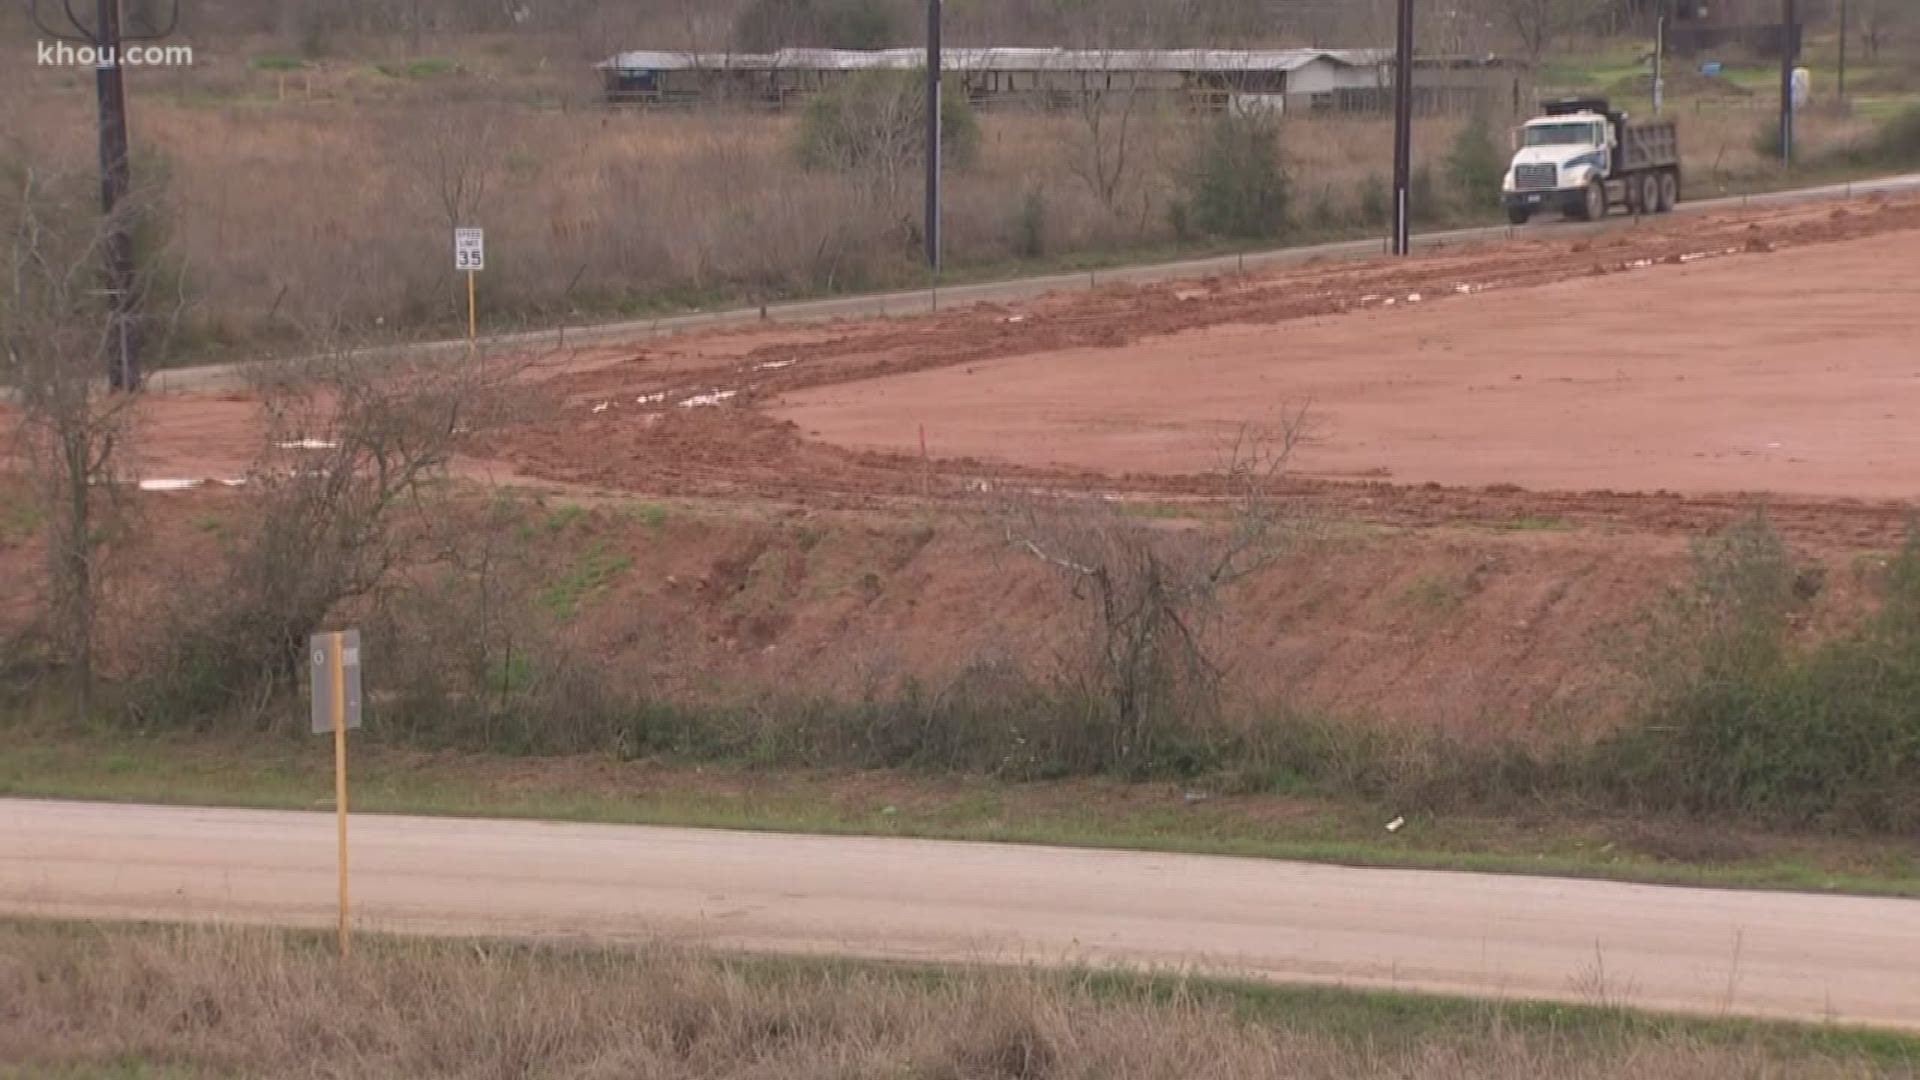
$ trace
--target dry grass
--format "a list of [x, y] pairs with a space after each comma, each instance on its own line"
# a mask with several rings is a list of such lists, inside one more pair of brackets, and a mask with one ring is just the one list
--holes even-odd
[[1578, 1009], [1474, 1006], [1458, 1002], [1013, 971], [949, 970], [725, 959], [655, 947], [631, 951], [365, 938], [352, 964], [337, 963], [319, 938], [258, 932], [17, 924], [0, 928], [0, 1058], [29, 1076], [80, 1074], [284, 1077], [703, 1077], [1180, 1078], [1250, 1077], [1528, 1080], [1911, 1076], [1898, 1040], [1732, 1024], [1690, 1024]]
[[[481, 277], [482, 311], [502, 320], [612, 314], [711, 298], [859, 289], [917, 280], [918, 190], [876, 193], [841, 175], [803, 171], [793, 159], [795, 117], [731, 112], [683, 114], [546, 110], [442, 100], [346, 105], [191, 103], [160, 99], [137, 102], [136, 132], [166, 176], [174, 257], [186, 265], [206, 337], [234, 341], [338, 312], [356, 324], [452, 324], [462, 312], [460, 289], [448, 266], [448, 214], [438, 198], [434, 141], [455, 143], [478, 159], [487, 188], [472, 216], [489, 229], [490, 269]], [[956, 265], [1007, 263], [1020, 253], [1016, 216], [1028, 191], [1041, 194], [1045, 254], [1106, 253], [1171, 244], [1166, 203], [1185, 164], [1187, 116], [1139, 117], [1125, 198], [1109, 211], [1071, 168], [1086, 138], [1073, 116], [995, 113], [984, 117], [981, 161], [950, 179], [946, 224], [949, 256]], [[1360, 181], [1383, 172], [1384, 127], [1373, 120], [1298, 123], [1287, 135], [1287, 150], [1302, 191], [1332, 191], [1343, 216], [1352, 217]], [[67, 92], [0, 122], [0, 159], [8, 144], [79, 166], [90, 152], [85, 95]], [[1423, 138], [1423, 152], [1444, 154], [1446, 138]]]
[[[190, 67], [143, 72], [133, 85], [133, 129], [144, 176], [164, 176], [173, 259], [184, 266], [197, 304], [186, 346], [195, 352], [295, 336], [298, 328], [343, 315], [350, 325], [449, 331], [464, 317], [463, 294], [447, 263], [451, 217], [469, 217], [489, 228], [490, 268], [481, 278], [482, 310], [496, 325], [635, 314], [682, 305], [894, 286], [919, 282], [917, 189], [875, 193], [849, 176], [802, 171], [793, 155], [795, 117], [736, 111], [670, 114], [591, 109], [595, 86], [584, 62], [459, 41], [450, 74], [409, 78], [403, 58], [327, 59], [293, 72], [251, 69], [247, 59], [285, 46], [247, 38]], [[1170, 213], [1198, 121], [1180, 111], [1140, 108], [1132, 118], [1126, 183], [1111, 207], [1075, 171], [1090, 138], [1076, 114], [987, 113], [979, 163], [949, 181], [946, 233], [951, 266], [993, 267], [1023, 258], [1107, 257], [1172, 247]], [[1299, 225], [1315, 236], [1369, 230], [1389, 169], [1388, 124], [1380, 117], [1290, 120], [1283, 135]], [[0, 117], [0, 158], [83, 168], [91, 159], [92, 88], [83, 71], [32, 68], [0, 75], [0, 91], [30, 104]], [[1765, 110], [1721, 107], [1684, 115], [1692, 195], [1754, 186], [1773, 169], [1753, 151]], [[1446, 207], [1428, 218], [1439, 223], [1461, 218], [1442, 165], [1460, 120], [1422, 122], [1415, 151]], [[455, 213], [439, 198], [448, 157], [471, 161], [485, 192]], [[1809, 116], [1803, 134], [1813, 151], [1858, 143], [1868, 124]]]

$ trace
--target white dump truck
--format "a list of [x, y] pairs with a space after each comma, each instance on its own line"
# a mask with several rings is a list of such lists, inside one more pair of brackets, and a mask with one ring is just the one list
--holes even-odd
[[1633, 122], [1625, 113], [1612, 111], [1605, 99], [1583, 98], [1550, 103], [1542, 116], [1524, 123], [1515, 133], [1515, 153], [1503, 183], [1503, 203], [1512, 224], [1526, 224], [1537, 211], [1556, 210], [1571, 218], [1587, 220], [1602, 218], [1612, 206], [1622, 206], [1639, 213], [1668, 212], [1679, 202], [1682, 187], [1677, 126], [1672, 120]]

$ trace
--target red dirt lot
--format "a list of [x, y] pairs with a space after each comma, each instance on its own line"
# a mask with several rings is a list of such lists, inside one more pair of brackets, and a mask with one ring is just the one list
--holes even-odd
[[[1911, 421], [1920, 417], [1920, 200], [1860, 200], [1852, 204], [1658, 219], [1580, 240], [1546, 234], [1392, 261], [1305, 266], [1251, 276], [1098, 291], [909, 319], [760, 327], [532, 359], [517, 421], [484, 434], [457, 464], [466, 477], [519, 484], [591, 507], [590, 517], [532, 522], [552, 575], [593, 554], [614, 574], [568, 625], [590, 654], [670, 691], [769, 686], [853, 695], [905, 672], [933, 677], [1003, 654], [1045, 663], [1076, 647], [1073, 608], [1046, 567], [1012, 550], [995, 508], [1040, 491], [1096, 492], [1171, 529], [1212, 518], [1222, 436], [1289, 405], [1311, 404], [1319, 432], [1278, 494], [1327, 530], [1323, 539], [1234, 589], [1221, 623], [1224, 659], [1248, 692], [1433, 729], [1511, 734], [1602, 726], [1622, 711], [1626, 686], [1605, 644], [1687, 569], [1687, 541], [1751, 511], [1756, 490], [1793, 546], [1830, 569], [1814, 629], [1858, 616], [1876, 560], [1900, 540], [1920, 470]], [[148, 394], [135, 441], [144, 477], [218, 480], [245, 476], [260, 448], [256, 403], [246, 393]], [[140, 532], [154, 550], [125, 560], [159, 581], [190, 581], [217, 552], [226, 516], [246, 513], [247, 487], [154, 494]], [[43, 558], [0, 487], [0, 632], [16, 620]]]
[[[915, 317], [699, 333], [628, 349], [541, 355], [527, 371], [524, 419], [472, 446], [461, 471], [484, 478], [654, 495], [763, 499], [822, 506], [890, 506], [1014, 487], [1065, 487], [1161, 497], [1212, 494], [1224, 435], [1288, 406], [1310, 405], [1319, 439], [1296, 460], [1295, 487], [1357, 515], [1399, 524], [1545, 513], [1689, 529], [1720, 522], [1754, 490], [1820, 509], [1837, 499], [1905, 500], [1920, 483], [1909, 420], [1920, 405], [1920, 317], [1906, 297], [1920, 287], [1920, 201], [1873, 198], [1850, 203], [1652, 219], [1584, 239], [1547, 234], [1393, 260], [1299, 266], [1250, 276], [1108, 289]], [[136, 445], [145, 477], [228, 479], [243, 474], [258, 447], [253, 404], [245, 394], [179, 393], [147, 398]], [[1842, 534], [1883, 537], [1898, 507], [1847, 507]]]
[[935, 454], [1111, 472], [1197, 473], [1220, 467], [1222, 445], [1240, 423], [1266, 421], [1287, 408], [1309, 405], [1319, 437], [1296, 460], [1308, 475], [1461, 485], [1512, 484], [1535, 490], [1738, 491], [1895, 498], [1920, 494], [1920, 254], [1909, 230], [1856, 239], [1452, 297], [1446, 303], [1374, 301], [1359, 311], [1276, 323], [1228, 323], [1138, 339], [1116, 347], [1084, 346], [803, 389], [782, 395], [771, 412], [822, 440], [861, 448], [916, 451], [922, 429]]

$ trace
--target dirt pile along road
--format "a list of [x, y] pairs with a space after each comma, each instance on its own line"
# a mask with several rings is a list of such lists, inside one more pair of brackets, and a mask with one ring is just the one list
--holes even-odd
[[[723, 947], [911, 959], [1199, 965], [1215, 972], [1306, 982], [1613, 1003], [1643, 1007], [1905, 1027], [1920, 1027], [1920, 970], [1910, 962], [1911, 943], [1920, 938], [1920, 905], [1902, 900], [1686, 889], [1507, 876], [1347, 868], [1228, 858], [884, 839], [811, 837], [632, 827], [362, 816], [353, 830], [357, 917], [363, 927], [396, 932], [575, 936], [595, 940], [679, 939]], [[0, 910], [13, 915], [219, 920], [324, 927], [334, 918], [332, 818], [319, 814], [0, 800]]]

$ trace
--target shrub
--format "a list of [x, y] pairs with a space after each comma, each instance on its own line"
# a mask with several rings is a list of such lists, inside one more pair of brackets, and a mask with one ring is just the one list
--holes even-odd
[[1309, 219], [1316, 228], [1324, 230], [1332, 230], [1345, 224], [1341, 210], [1335, 203], [1331, 185], [1324, 185], [1315, 193], [1309, 212]]
[[1644, 722], [1600, 747], [1595, 776], [1633, 803], [1706, 813], [1737, 813], [1782, 823], [1899, 831], [1920, 825], [1920, 679], [1920, 531], [1913, 532], [1887, 567], [1882, 608], [1861, 628], [1808, 649], [1791, 640], [1792, 614], [1820, 587], [1817, 571], [1796, 566], [1764, 520], [1756, 518], [1702, 550], [1696, 585], [1670, 599], [1649, 639], [1651, 696]]
[[1456, 136], [1446, 160], [1447, 177], [1462, 205], [1472, 209], [1493, 209], [1499, 206], [1501, 184], [1506, 166], [1506, 161], [1493, 137], [1490, 120], [1484, 113], [1476, 113]]
[[1036, 186], [1026, 191], [1012, 219], [1010, 230], [1012, 250], [1021, 258], [1034, 259], [1044, 256], [1047, 249], [1047, 205], [1044, 191]]
[[1269, 500], [1276, 480], [1306, 430], [1305, 412], [1296, 412], [1272, 428], [1242, 427], [1223, 473], [1233, 504], [1233, 526], [1220, 532], [1167, 534], [1100, 501], [1041, 499], [1023, 504], [1008, 524], [1009, 544], [1043, 561], [1059, 577], [1080, 619], [1081, 648], [1064, 654], [1056, 695], [1064, 718], [1054, 731], [1063, 737], [1058, 760], [1071, 771], [1140, 774], [1199, 771], [1201, 761], [1212, 761], [1222, 702], [1222, 671], [1211, 652], [1223, 588], [1268, 564], [1282, 542], [1280, 516]]
[[1188, 181], [1188, 201], [1193, 226], [1205, 234], [1238, 239], [1272, 240], [1286, 232], [1290, 205], [1290, 186], [1281, 162], [1278, 122], [1268, 114], [1227, 112], [1214, 119], [1202, 133]]
[[1885, 121], [1877, 130], [1872, 145], [1872, 153], [1879, 163], [1902, 167], [1920, 164], [1920, 105], [1909, 105]]
[[1442, 208], [1432, 170], [1429, 166], [1421, 165], [1413, 170], [1410, 176], [1408, 195], [1410, 217], [1414, 222], [1430, 223], [1440, 219]]
[[1178, 241], [1189, 242], [1197, 238], [1198, 233], [1194, 223], [1192, 209], [1184, 199], [1177, 198], [1169, 200], [1166, 210], [1168, 226]]
[[340, 29], [338, 14], [330, 6], [318, 4], [303, 4], [296, 9], [290, 28], [295, 39], [300, 55], [311, 60], [327, 56], [331, 52], [336, 32]]
[[1380, 174], [1368, 174], [1360, 189], [1358, 211], [1363, 224], [1379, 227], [1389, 224], [1391, 213], [1391, 197], [1387, 182]]
[[[835, 88], [816, 97], [809, 105], [799, 129], [798, 156], [805, 167], [846, 171], [897, 173], [919, 164], [924, 158], [926, 104], [923, 72], [872, 70], [860, 72]], [[941, 110], [943, 160], [946, 165], [965, 168], [977, 158], [980, 138], [978, 123], [965, 93], [957, 80], [949, 80], [942, 95]]]
[[169, 623], [158, 637], [156, 661], [134, 695], [134, 712], [146, 724], [202, 725], [221, 714], [240, 712], [267, 723], [276, 698], [296, 686], [304, 673], [306, 636], [335, 616], [340, 605], [377, 598], [394, 567], [406, 563], [411, 539], [395, 528], [395, 519], [429, 506], [435, 481], [465, 437], [496, 418], [507, 373], [488, 370], [489, 365], [379, 358], [347, 350], [255, 373], [261, 385], [263, 445], [245, 487], [247, 529], [232, 540], [222, 562], [181, 585], [162, 617]]

